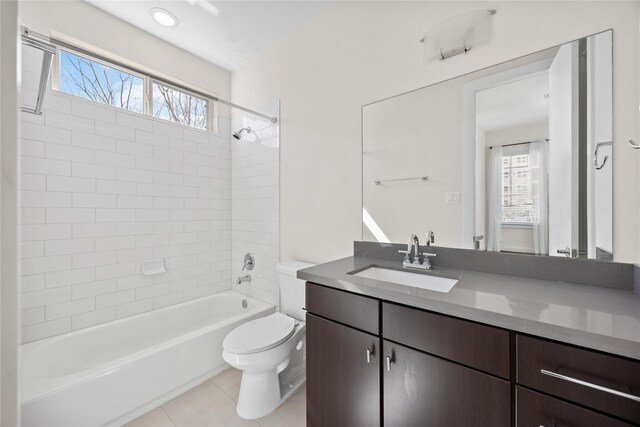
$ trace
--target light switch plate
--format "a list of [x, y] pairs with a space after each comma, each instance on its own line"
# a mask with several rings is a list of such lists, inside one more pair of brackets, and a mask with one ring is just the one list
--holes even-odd
[[459, 204], [460, 200], [459, 192], [446, 192], [446, 204]]

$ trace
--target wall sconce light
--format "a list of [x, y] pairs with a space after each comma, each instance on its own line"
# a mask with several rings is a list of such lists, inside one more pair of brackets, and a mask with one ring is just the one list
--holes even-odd
[[466, 53], [474, 47], [487, 43], [491, 40], [492, 34], [492, 22], [491, 17], [498, 12], [494, 9], [490, 10], [480, 10], [468, 12], [454, 17], [441, 23], [429, 31], [425, 35], [420, 41], [424, 47], [424, 63], [437, 59], [443, 61], [459, 54]]

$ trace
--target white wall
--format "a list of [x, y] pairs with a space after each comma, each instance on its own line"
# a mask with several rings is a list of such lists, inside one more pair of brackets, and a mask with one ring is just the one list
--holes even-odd
[[[398, 2], [339, 2], [284, 39], [279, 44], [234, 72], [232, 78], [233, 101], [248, 106], [261, 105], [274, 98], [281, 97], [281, 174], [282, 258], [296, 258], [313, 262], [321, 262], [351, 254], [353, 241], [361, 238], [361, 106], [371, 102], [612, 28], [614, 32], [614, 124], [616, 168], [614, 174], [614, 251], [617, 261], [636, 261], [640, 259], [639, 189], [638, 159], [628, 154], [627, 139], [638, 139], [638, 99], [639, 95], [638, 62], [638, 2]], [[496, 8], [494, 39], [490, 44], [446, 61], [423, 64], [421, 46], [418, 41], [432, 26], [461, 12], [485, 8]]]
[[[461, 121], [463, 108], [462, 88], [466, 79], [456, 79], [449, 82], [366, 106], [363, 110], [363, 189], [364, 207], [375, 222], [392, 242], [407, 242], [412, 233], [416, 233], [421, 241], [425, 241], [427, 230], [434, 230], [437, 244], [452, 247], [464, 247], [465, 243], [462, 231], [462, 205], [447, 203], [446, 196], [447, 192], [461, 193], [463, 171], [460, 159], [463, 142]], [[398, 179], [427, 176], [429, 181], [390, 182], [376, 185], [374, 180]], [[376, 241], [366, 229], [364, 239]]]
[[508, 128], [492, 130], [485, 133], [485, 143], [486, 147], [510, 144], [517, 142], [531, 141], [548, 138], [549, 129], [547, 120], [537, 122]]
[[56, 32], [76, 40], [91, 48], [96, 48], [107, 57], [115, 56], [125, 63], [131, 63], [171, 79], [217, 95], [224, 99], [230, 99], [230, 76], [229, 72], [124, 22], [80, 0], [47, 1], [27, 0], [20, 2], [20, 18], [21, 24], [28, 26], [35, 31], [48, 36]]
[[0, 6], [0, 80], [0, 232], [1, 237], [0, 246], [0, 426], [20, 426], [19, 397], [18, 393], [19, 385], [18, 379], [19, 365], [19, 301], [17, 255], [17, 162], [19, 128], [18, 123], [18, 107], [17, 44], [17, 1], [1, 1]]
[[[232, 129], [237, 130], [244, 127], [251, 127], [252, 133], [244, 133], [241, 140], [231, 139], [232, 195], [232, 258], [231, 269], [233, 289], [275, 305], [279, 305], [279, 285], [277, 271], [279, 255], [279, 145], [278, 125], [243, 113], [234, 118]], [[245, 253], [254, 254], [255, 266], [253, 271], [242, 270]], [[237, 278], [247, 274], [252, 275], [252, 281], [248, 283], [236, 284]]]

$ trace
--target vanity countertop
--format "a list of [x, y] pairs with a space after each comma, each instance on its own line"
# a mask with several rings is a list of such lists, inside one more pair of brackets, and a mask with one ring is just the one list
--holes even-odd
[[401, 267], [401, 262], [365, 256], [351, 256], [298, 271], [298, 278], [330, 287], [482, 323], [640, 360], [640, 296], [629, 290], [615, 289], [571, 283], [441, 267], [434, 263], [434, 268], [430, 273], [458, 278], [458, 282], [448, 294], [426, 290], [355, 276], [347, 273], [372, 265], [395, 268]]

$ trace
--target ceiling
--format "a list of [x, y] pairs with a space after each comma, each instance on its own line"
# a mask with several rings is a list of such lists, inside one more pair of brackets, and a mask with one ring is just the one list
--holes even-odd
[[549, 113], [548, 100], [545, 96], [548, 92], [548, 71], [543, 71], [494, 87], [476, 93], [476, 123], [477, 127], [487, 132], [511, 128], [546, 121]]
[[[232, 71], [274, 44], [286, 34], [319, 13], [329, 5], [328, 0], [312, 1], [258, 1], [158, 0], [84, 0], [94, 6], [120, 19], [176, 46], [223, 68]], [[163, 27], [152, 18], [148, 10], [154, 7], [160, 7], [170, 12], [178, 18], [179, 25], [171, 28]]]

